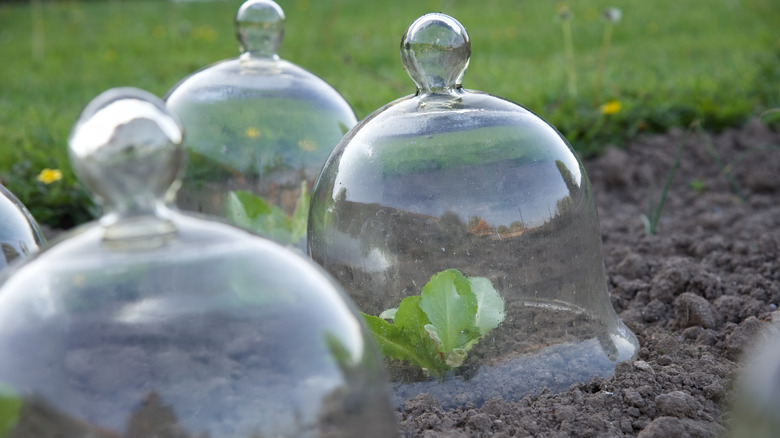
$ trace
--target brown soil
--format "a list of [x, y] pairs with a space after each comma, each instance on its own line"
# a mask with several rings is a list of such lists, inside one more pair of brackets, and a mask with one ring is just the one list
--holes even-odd
[[[731, 398], [743, 359], [780, 315], [775, 313], [780, 299], [780, 184], [780, 135], [755, 120], [742, 128], [711, 135], [692, 133], [672, 184], [655, 236], [646, 235], [641, 216], [648, 213], [648, 199], [658, 196], [686, 133], [676, 129], [667, 134], [637, 138], [623, 148], [611, 148], [603, 156], [586, 162], [599, 210], [606, 268], [613, 306], [625, 323], [638, 336], [641, 346], [637, 359], [619, 364], [613, 376], [575, 384], [559, 394], [547, 389], [513, 403], [494, 398], [478, 408], [473, 405], [445, 410], [438, 399], [424, 393], [405, 402], [399, 413], [403, 437], [442, 437], [579, 436], [703, 437], [727, 435]], [[724, 171], [711, 151], [727, 166]]]

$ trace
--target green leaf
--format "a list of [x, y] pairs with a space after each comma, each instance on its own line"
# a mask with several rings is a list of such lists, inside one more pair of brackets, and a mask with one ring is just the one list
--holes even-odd
[[440, 351], [438, 347], [439, 343], [435, 338], [430, 335], [426, 328], [430, 323], [428, 318], [421, 308], [420, 304], [422, 297], [418, 295], [404, 298], [401, 302], [394, 316], [394, 325], [401, 328], [408, 343], [412, 345], [418, 360], [422, 360], [425, 363], [419, 363], [420, 366], [440, 376], [439, 370], [446, 370], [447, 368], [442, 361], [444, 356]]
[[389, 309], [381, 313], [379, 317], [363, 314], [382, 351], [385, 356], [407, 361], [422, 368], [431, 374], [441, 378], [447, 370], [461, 366], [465, 361], [471, 348], [486, 334], [499, 325], [505, 316], [503, 299], [487, 278], [478, 277], [467, 278], [455, 269], [435, 274], [423, 288], [421, 295], [405, 297], [397, 308]]
[[500, 294], [496, 291], [489, 279], [482, 277], [469, 277], [471, 288], [477, 298], [477, 313], [475, 319], [475, 324], [483, 336], [498, 326], [505, 318], [505, 310], [504, 301]]
[[386, 356], [402, 360], [407, 360], [416, 365], [426, 368], [431, 367], [430, 360], [419, 354], [416, 347], [419, 343], [412, 342], [411, 343], [405, 330], [378, 317], [370, 315], [364, 313], [363, 316], [369, 328], [372, 332], [382, 353]]
[[394, 319], [397, 312], [398, 308], [392, 308], [386, 310], [381, 313], [380, 313], [379, 317], [386, 320], [392, 320]]
[[430, 322], [422, 311], [419, 306], [421, 296], [417, 296], [411, 296], [407, 297], [402, 300], [393, 317], [395, 325], [420, 334], [420, 335], [424, 334], [424, 326]]
[[228, 192], [225, 203], [225, 217], [234, 224], [249, 229], [283, 244], [296, 244], [306, 235], [310, 196], [307, 191], [305, 182], [301, 182], [301, 194], [296, 203], [296, 207], [292, 216], [288, 216], [282, 209], [269, 203], [262, 198], [244, 190]]
[[0, 437], [3, 437], [10, 433], [16, 425], [22, 405], [22, 400], [7, 386], [3, 384], [0, 384]]
[[324, 339], [324, 343], [327, 349], [331, 354], [331, 358], [335, 361], [341, 370], [347, 372], [356, 365], [356, 361], [349, 349], [343, 343], [336, 334], [326, 330], [323, 335]]
[[477, 302], [477, 296], [472, 292], [469, 280], [458, 271], [451, 269], [434, 275], [428, 283], [423, 287], [419, 306], [423, 311], [430, 322], [430, 326], [425, 329], [437, 340], [439, 352], [447, 354], [456, 348], [462, 347], [471, 340], [480, 337], [481, 333], [476, 326]]
[[301, 192], [296, 203], [296, 207], [290, 220], [291, 224], [291, 233], [294, 238], [297, 237], [296, 241], [302, 238], [306, 235], [310, 201], [310, 195], [307, 189], [307, 183], [304, 181], [301, 182]]
[[227, 194], [225, 201], [225, 217], [231, 222], [239, 226], [250, 228], [251, 220], [247, 211], [249, 207], [257, 205], [244, 195], [250, 192], [238, 191], [232, 191]]

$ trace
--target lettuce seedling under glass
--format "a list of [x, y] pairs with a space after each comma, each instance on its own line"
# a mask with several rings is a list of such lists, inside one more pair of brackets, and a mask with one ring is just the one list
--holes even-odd
[[0, 183], [0, 271], [13, 261], [36, 252], [45, 241], [38, 224], [22, 202], [11, 192]]
[[187, 77], [169, 91], [166, 98], [168, 107], [180, 115], [187, 133], [185, 144], [189, 157], [188, 171], [176, 203], [182, 209], [222, 216], [237, 225], [248, 228], [281, 243], [304, 249], [309, 201], [312, 185], [326, 158], [345, 133], [357, 123], [354, 113], [342, 96], [322, 79], [298, 66], [279, 57], [278, 53], [284, 34], [285, 14], [272, 0], [249, 0], [240, 7], [234, 20], [241, 53], [239, 57], [219, 62]]
[[170, 205], [178, 185], [184, 157], [181, 124], [160, 99], [138, 89], [122, 88], [104, 92], [87, 106], [71, 134], [69, 151], [75, 171], [106, 212], [98, 221], [86, 224], [30, 258], [3, 271], [0, 284], [0, 436], [32, 438], [49, 437], [198, 437], [227, 438], [283, 437], [396, 437], [396, 430], [381, 357], [359, 314], [341, 291], [319, 268], [296, 252], [231, 225], [180, 213]]
[[470, 58], [470, 40], [463, 26], [445, 14], [427, 14], [410, 25], [401, 42], [401, 59], [417, 88], [416, 94], [398, 99], [373, 113], [348, 133], [327, 160], [313, 191], [308, 238], [310, 255], [342, 284], [364, 314], [385, 356], [395, 387], [396, 404], [423, 391], [438, 397], [445, 406], [479, 404], [493, 397], [515, 400], [544, 388], [559, 390], [597, 375], [609, 376], [618, 362], [632, 358], [639, 347], [635, 335], [623, 324], [612, 307], [607, 289], [597, 213], [586, 172], [567, 141], [548, 123], [515, 103], [481, 92], [463, 89], [461, 83]]

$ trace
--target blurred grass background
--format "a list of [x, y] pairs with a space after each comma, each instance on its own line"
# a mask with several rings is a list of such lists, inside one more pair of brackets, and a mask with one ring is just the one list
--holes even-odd
[[[415, 91], [399, 60], [399, 43], [406, 26], [426, 12], [444, 12], [457, 18], [468, 30], [472, 43], [472, 58], [463, 86], [501, 96], [527, 107], [556, 126], [583, 156], [596, 154], [608, 144], [620, 144], [639, 133], [663, 131], [698, 120], [713, 131], [740, 124], [770, 108], [780, 106], [780, 6], [776, 0], [666, 0], [648, 1], [582, 0], [568, 2], [574, 54], [574, 65], [567, 63], [561, 19], [562, 2], [531, 0], [460, 1], [452, 0], [398, 0], [383, 2], [348, 0], [278, 0], [287, 15], [286, 35], [279, 55], [315, 73], [341, 91], [360, 119], [390, 101]], [[215, 62], [239, 55], [232, 20], [242, 1], [177, 2], [161, 0], [52, 1], [0, 2], [0, 181], [21, 198], [40, 222], [55, 228], [69, 228], [90, 218], [90, 203], [71, 171], [67, 158], [67, 137], [82, 107], [107, 88], [133, 85], [161, 96], [186, 75]], [[607, 58], [601, 62], [607, 23], [602, 14], [610, 6], [622, 10], [622, 19], [613, 25]], [[35, 179], [44, 168], [62, 169], [63, 179], [47, 183]], [[569, 93], [567, 71], [576, 71], [577, 95]]]

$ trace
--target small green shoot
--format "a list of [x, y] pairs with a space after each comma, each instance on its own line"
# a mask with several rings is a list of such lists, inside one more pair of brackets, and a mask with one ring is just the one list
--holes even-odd
[[[703, 137], [709, 153], [712, 158], [720, 169], [720, 172], [728, 182], [732, 190], [742, 202], [747, 202], [747, 196], [743, 188], [732, 174], [732, 170], [736, 167], [738, 163], [755, 153], [762, 150], [780, 150], [780, 146], [772, 144], [757, 144], [751, 146], [741, 153], [731, 162], [725, 163], [716, 149], [710, 135], [709, 135], [700, 124], [697, 128], [701, 137]], [[764, 113], [769, 115], [769, 111]]]
[[463, 364], [469, 351], [477, 342], [500, 324], [505, 317], [504, 300], [486, 277], [466, 277], [454, 268], [437, 274], [422, 288], [421, 295], [405, 297], [397, 308], [389, 309], [378, 316], [363, 314], [384, 355], [395, 359], [406, 360], [422, 369], [429, 374], [441, 379], [446, 372]]
[[710, 155], [720, 169], [721, 174], [726, 178], [732, 189], [739, 198], [741, 202], [745, 202], [747, 198], [743, 189], [731, 173], [732, 168], [733, 166], [725, 164], [718, 153], [710, 137], [701, 125], [698, 125], [697, 128], [700, 136], [704, 138], [708, 151]]
[[310, 196], [307, 191], [305, 180], [301, 185], [301, 190], [293, 215], [287, 215], [280, 207], [271, 204], [262, 198], [248, 191], [242, 190], [229, 192], [226, 199], [225, 212], [225, 217], [234, 224], [249, 229], [285, 245], [294, 245], [301, 241], [306, 235]]
[[707, 186], [706, 182], [701, 179], [696, 178], [692, 180], [691, 180], [689, 184], [690, 188], [694, 191], [699, 194], [703, 193], [707, 188]]
[[695, 127], [699, 125], [699, 120], [692, 122], [686, 132], [682, 142], [679, 147], [673, 163], [668, 173], [659, 199], [656, 201], [652, 191], [649, 197], [648, 211], [648, 215], [642, 215], [642, 221], [644, 222], [646, 234], [651, 235], [655, 235], [657, 230], [657, 226], [661, 216], [668, 192], [671, 186], [672, 181], [679, 166], [684, 151], [692, 132]]

